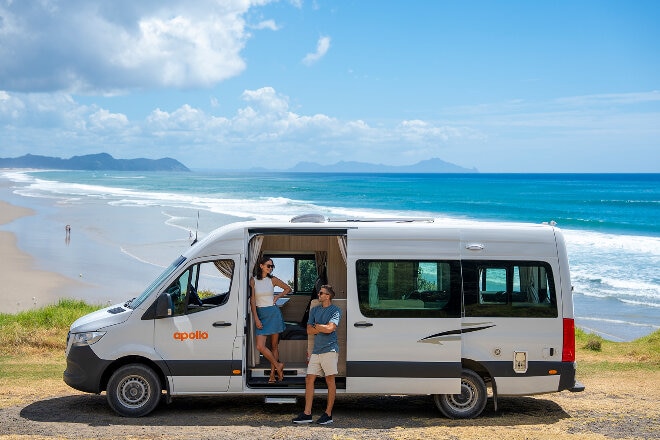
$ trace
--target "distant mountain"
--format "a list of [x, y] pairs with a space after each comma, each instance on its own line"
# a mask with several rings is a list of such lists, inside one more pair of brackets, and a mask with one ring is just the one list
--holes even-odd
[[169, 158], [163, 158], [155, 160], [142, 158], [134, 159], [115, 159], [110, 154], [104, 153], [79, 156], [74, 156], [68, 159], [53, 157], [28, 154], [17, 158], [0, 158], [0, 168], [24, 168], [70, 170], [103, 170], [126, 171], [190, 171], [187, 167], [175, 159]]
[[433, 158], [410, 165], [395, 166], [351, 161], [341, 161], [331, 165], [321, 165], [317, 163], [309, 162], [302, 162], [286, 171], [293, 172], [320, 172], [343, 173], [478, 173], [477, 168], [468, 169], [442, 160], [438, 158]]

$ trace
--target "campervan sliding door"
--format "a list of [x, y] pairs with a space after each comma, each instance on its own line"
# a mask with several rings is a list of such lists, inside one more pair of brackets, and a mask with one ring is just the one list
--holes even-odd
[[457, 257], [458, 234], [451, 231], [432, 232], [428, 229], [421, 229], [412, 228], [395, 232], [373, 228], [348, 231], [348, 253], [347, 356], [346, 391], [352, 393], [394, 393], [421, 394], [460, 393], [461, 355], [461, 292], [460, 263]]

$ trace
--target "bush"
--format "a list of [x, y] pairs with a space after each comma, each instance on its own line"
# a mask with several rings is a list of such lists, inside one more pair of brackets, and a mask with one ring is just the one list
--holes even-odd
[[592, 335], [588, 338], [588, 339], [584, 347], [586, 349], [594, 351], [601, 351], [602, 347], [602, 338], [598, 336]]

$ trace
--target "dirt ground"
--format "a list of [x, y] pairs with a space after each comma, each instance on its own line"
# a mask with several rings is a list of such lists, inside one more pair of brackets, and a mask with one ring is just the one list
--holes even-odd
[[[290, 420], [302, 409], [302, 400], [297, 404], [265, 404], [260, 397], [233, 396], [193, 398], [177, 398], [169, 405], [163, 403], [149, 416], [137, 420], [117, 416], [107, 406], [104, 395], [92, 395], [76, 392], [59, 381], [45, 380], [33, 386], [0, 382], [0, 439], [20, 439], [65, 438], [70, 439], [109, 438], [235, 439], [460, 439], [466, 438], [511, 439], [543, 439], [660, 438], [660, 372], [656, 372], [610, 373], [605, 377], [581, 380], [587, 387], [583, 393], [565, 392], [540, 396], [499, 398], [499, 412], [494, 411], [491, 398], [481, 417], [473, 420], [449, 420], [440, 415], [429, 396], [374, 396], [366, 397], [338, 396], [334, 413], [335, 423], [327, 426], [293, 425]], [[315, 417], [319, 416], [324, 406], [324, 397], [315, 400]]]

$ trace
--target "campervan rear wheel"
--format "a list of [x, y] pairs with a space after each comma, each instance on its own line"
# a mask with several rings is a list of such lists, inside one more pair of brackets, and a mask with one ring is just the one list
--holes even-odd
[[119, 368], [111, 377], [107, 386], [107, 400], [111, 408], [120, 415], [127, 417], [141, 417], [153, 411], [158, 404], [160, 399], [162, 390], [159, 378], [151, 368], [141, 364], [129, 364]]
[[477, 417], [484, 410], [487, 400], [487, 389], [483, 380], [478, 374], [471, 370], [463, 369], [461, 377], [461, 394], [442, 394], [434, 395], [434, 400], [437, 407], [446, 417], [454, 419], [464, 419]]

